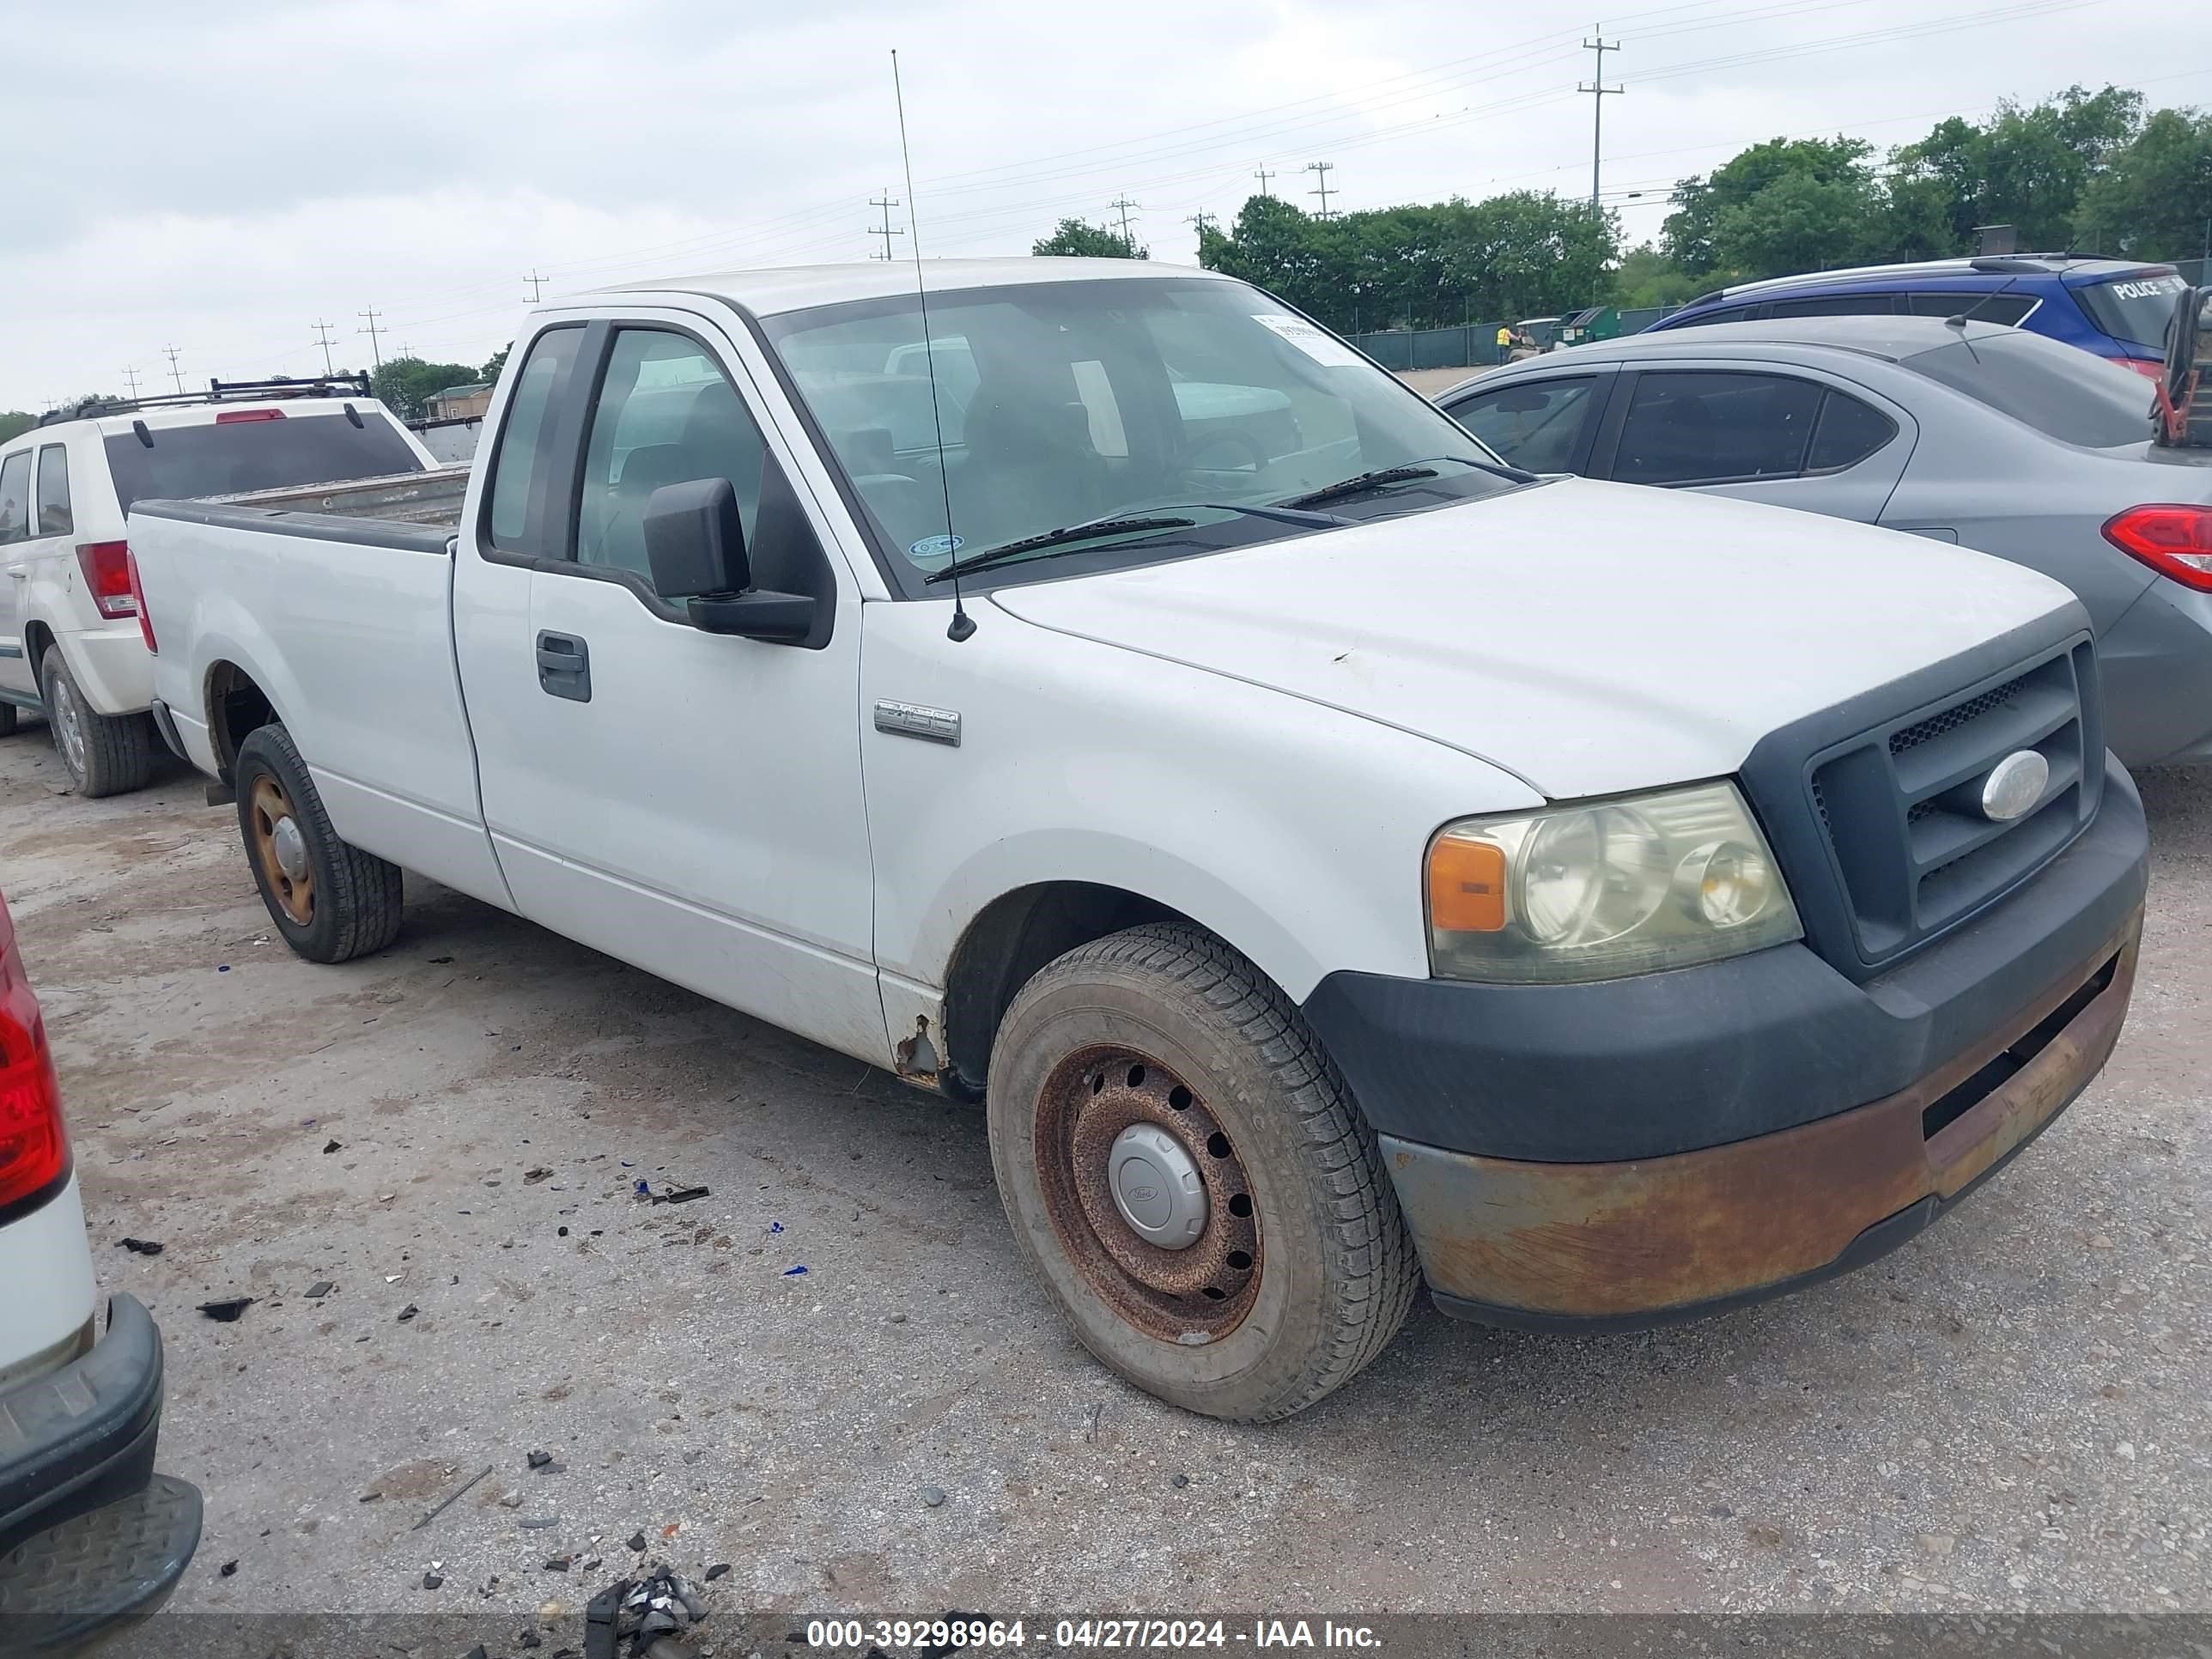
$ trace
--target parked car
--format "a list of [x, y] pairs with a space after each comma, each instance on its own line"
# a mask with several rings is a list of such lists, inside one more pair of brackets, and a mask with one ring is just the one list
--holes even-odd
[[[2146, 825], [2128, 775], [2106, 758], [2088, 618], [2065, 588], [2025, 568], [1807, 514], [1514, 471], [1345, 343], [1231, 277], [1131, 261], [939, 262], [927, 312], [975, 365], [956, 445], [893, 436], [888, 352], [923, 337], [913, 288], [866, 264], [695, 278], [546, 304], [516, 340], [462, 511], [442, 530], [253, 506], [140, 501], [131, 525], [165, 730], [234, 794], [243, 847], [277, 933], [303, 957], [334, 963], [384, 946], [403, 929], [402, 866], [942, 1094], [982, 1102], [1012, 1241], [1087, 1347], [1135, 1384], [1195, 1412], [1263, 1420], [1310, 1406], [1382, 1349], [1422, 1279], [1449, 1313], [1544, 1328], [1659, 1322], [1782, 1291], [1867, 1261], [1925, 1225], [2033, 1136], [2101, 1067], [2128, 1004], [2145, 889]], [[1221, 444], [1224, 399], [1209, 396], [1196, 450], [1173, 386], [1246, 387], [1255, 412], [1291, 404], [1300, 445]]]
[[54, 744], [80, 793], [100, 797], [143, 787], [162, 749], [148, 720], [152, 673], [128, 580], [125, 518], [137, 498], [203, 495], [415, 471], [434, 464], [426, 451], [370, 396], [365, 375], [349, 389], [337, 382], [212, 383], [209, 393], [88, 404], [56, 414], [0, 448], [0, 736], [15, 731], [21, 710], [45, 713]]
[[2100, 637], [2107, 742], [2127, 765], [2212, 763], [2212, 451], [2154, 448], [2148, 387], [2116, 366], [2019, 329], [1903, 317], [1834, 318], [1735, 324], [1617, 340], [1481, 376], [1438, 395], [1439, 405], [1512, 465], [1790, 506], [1981, 549], [2063, 580], [2081, 600]]
[[150, 1612], [166, 1599], [194, 1553], [201, 1532], [202, 1497], [191, 1484], [153, 1472], [165, 1392], [161, 1335], [144, 1306], [125, 1293], [111, 1297], [105, 1331], [97, 1327], [94, 1273], [56, 1077], [39, 1006], [24, 968], [4, 898], [0, 898], [0, 1647], [9, 1652], [66, 1651], [120, 1621]]
[[2174, 266], [2059, 253], [1986, 256], [1814, 272], [1729, 286], [1700, 296], [1650, 325], [1649, 333], [1744, 321], [1870, 315], [1907, 315], [1942, 319], [1965, 315], [1975, 321], [2016, 326], [2112, 360], [2153, 380], [2161, 372], [2167, 320], [2185, 283]]

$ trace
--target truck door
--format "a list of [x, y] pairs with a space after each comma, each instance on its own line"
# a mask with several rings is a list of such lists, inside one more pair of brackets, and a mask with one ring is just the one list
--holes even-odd
[[[484, 815], [518, 910], [547, 927], [754, 1015], [880, 1064], [888, 1050], [871, 951], [872, 890], [860, 781], [858, 723], [859, 592], [847, 594], [819, 650], [702, 632], [653, 589], [644, 550], [642, 514], [654, 489], [703, 477], [730, 479], [749, 535], [771, 469], [795, 477], [758, 407], [743, 360], [723, 333], [690, 313], [648, 313], [545, 331], [530, 346], [488, 459], [479, 521], [465, 528], [456, 599], [456, 645], [479, 758]], [[851, 575], [831, 557], [842, 592]]]
[[31, 450], [25, 448], [8, 453], [0, 462], [0, 689], [24, 696], [36, 692], [36, 665], [30, 663], [22, 635], [29, 569], [27, 556], [32, 533]]

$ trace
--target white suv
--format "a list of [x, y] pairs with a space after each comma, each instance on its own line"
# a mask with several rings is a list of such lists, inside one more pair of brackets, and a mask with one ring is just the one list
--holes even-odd
[[149, 781], [161, 744], [147, 714], [152, 701], [151, 663], [131, 584], [125, 520], [134, 500], [198, 497], [424, 471], [437, 465], [410, 432], [369, 396], [366, 375], [318, 381], [212, 382], [206, 394], [88, 404], [55, 415], [0, 448], [0, 737], [13, 732], [22, 708], [45, 712], [55, 744], [79, 793], [97, 797], [137, 789]]

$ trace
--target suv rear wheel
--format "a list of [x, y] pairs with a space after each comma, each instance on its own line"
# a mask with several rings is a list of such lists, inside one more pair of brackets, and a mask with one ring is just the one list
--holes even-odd
[[54, 744], [79, 793], [89, 797], [102, 797], [143, 788], [151, 780], [155, 768], [157, 738], [147, 714], [104, 716], [88, 707], [57, 645], [48, 647], [41, 663], [40, 681], [43, 700]]

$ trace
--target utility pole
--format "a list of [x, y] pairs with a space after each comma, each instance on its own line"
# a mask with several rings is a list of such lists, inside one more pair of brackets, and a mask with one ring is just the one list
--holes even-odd
[[379, 312], [373, 307], [358, 314], [366, 319], [367, 326], [356, 332], [367, 334], [370, 337], [374, 369], [381, 370], [380, 352], [378, 343], [380, 330], [378, 325]]
[[1205, 234], [1214, 228], [1218, 222], [1218, 216], [1212, 212], [1202, 210], [1187, 218], [1185, 222], [1194, 226], [1202, 240]]
[[526, 276], [524, 280], [532, 285], [532, 290], [530, 301], [533, 306], [539, 303], [544, 283], [548, 279], [539, 273], [536, 273], [533, 267], [533, 271]]
[[134, 403], [137, 400], [139, 375], [134, 366], [128, 366], [122, 371], [127, 383], [131, 398]]
[[319, 320], [313, 326], [318, 335], [318, 343], [321, 346], [325, 360], [326, 375], [335, 374], [331, 355], [331, 342], [330, 333], [332, 325]]
[[896, 228], [890, 224], [890, 209], [902, 204], [900, 199], [889, 197], [887, 185], [879, 198], [870, 199], [869, 205], [882, 210], [883, 222], [880, 228], [870, 227], [868, 234], [882, 240], [881, 251], [870, 256], [888, 262], [893, 258], [891, 237], [905, 234], [902, 228]]
[[164, 354], [168, 361], [178, 394], [182, 395], [185, 390], [179, 365], [179, 349], [173, 344], [164, 348]]
[[1256, 170], [1254, 176], [1260, 181], [1260, 195], [1273, 199], [1268, 182], [1274, 174], [1269, 170], [1263, 167]]
[[1596, 74], [1592, 82], [1578, 86], [1578, 92], [1594, 95], [1593, 168], [1591, 205], [1594, 216], [1601, 211], [1600, 199], [1600, 175], [1601, 158], [1601, 121], [1603, 96], [1621, 94], [1626, 88], [1619, 85], [1607, 87], [1603, 82], [1602, 61], [1606, 52], [1620, 50], [1619, 42], [1604, 42], [1601, 25], [1596, 40], [1584, 40], [1582, 46], [1596, 53]]
[[1328, 198], [1332, 191], [1327, 181], [1328, 173], [1334, 169], [1334, 164], [1327, 161], [1308, 163], [1303, 170], [1317, 174], [1318, 188], [1307, 193], [1320, 197], [1321, 205], [1317, 217], [1326, 221], [1332, 216], [1328, 205]]
[[1131, 255], [1134, 256], [1135, 246], [1129, 220], [1129, 210], [1141, 206], [1123, 196], [1107, 204], [1109, 210], [1120, 211], [1122, 239]]

